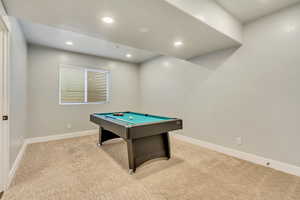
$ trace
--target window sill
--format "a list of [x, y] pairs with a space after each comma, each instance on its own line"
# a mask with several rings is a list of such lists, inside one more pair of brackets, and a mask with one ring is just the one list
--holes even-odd
[[88, 105], [103, 104], [108, 104], [109, 102], [110, 101], [107, 101], [103, 102], [95, 102], [81, 103], [59, 103], [59, 105]]

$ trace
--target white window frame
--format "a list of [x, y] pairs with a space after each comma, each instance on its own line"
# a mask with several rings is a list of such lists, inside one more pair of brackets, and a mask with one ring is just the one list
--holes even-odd
[[[59, 105], [79, 105], [98, 104], [105, 104], [110, 102], [110, 95], [111, 75], [109, 70], [100, 69], [94, 68], [96, 67], [81, 66], [65, 64], [60, 64], [59, 67]], [[85, 80], [84, 87], [85, 87], [84, 90], [85, 91], [84, 98], [84, 102], [82, 103], [65, 103], [61, 102], [61, 81], [62, 83], [61, 77], [62, 79], [61, 72], [61, 68], [71, 68], [80, 70], [84, 71], [84, 77], [85, 75], [84, 82]], [[88, 93], [88, 84], [87, 75], [89, 71], [93, 72], [97, 72], [106, 73], [107, 89], [107, 96], [106, 101], [92, 102], [88, 102], [87, 100], [88, 96], [87, 91]]]

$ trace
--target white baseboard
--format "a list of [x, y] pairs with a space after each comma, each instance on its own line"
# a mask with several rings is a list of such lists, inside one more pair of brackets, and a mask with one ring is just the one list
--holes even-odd
[[15, 160], [11, 169], [10, 170], [8, 178], [7, 187], [5, 188], [7, 188], [11, 185], [12, 181], [14, 178], [16, 174], [16, 172], [19, 167], [25, 153], [27, 145], [26, 141], [25, 140]]
[[244, 160], [257, 164], [272, 168], [286, 173], [298, 176], [300, 176], [300, 167], [286, 163], [266, 158], [252, 154], [240, 151], [222, 146], [207, 142], [196, 139], [190, 137], [177, 134], [172, 134], [175, 138], [203, 147], [209, 149], [225, 154]]
[[92, 135], [97, 134], [99, 130], [98, 129], [95, 129], [91, 130], [83, 131], [68, 133], [58, 135], [54, 135], [42, 137], [28, 138], [24, 141], [28, 144], [44, 142], [50, 141], [57, 140], [65, 139], [78, 137]]
[[12, 181], [16, 174], [16, 172], [19, 167], [26, 150], [27, 145], [30, 144], [35, 143], [46, 142], [56, 140], [66, 139], [70, 138], [74, 138], [84, 136], [93, 135], [98, 133], [98, 129], [94, 129], [92, 130], [82, 131], [70, 133], [63, 134], [50, 136], [41, 137], [29, 138], [25, 139], [23, 144], [12, 167], [9, 173], [8, 183], [6, 188], [8, 188], [12, 182]]

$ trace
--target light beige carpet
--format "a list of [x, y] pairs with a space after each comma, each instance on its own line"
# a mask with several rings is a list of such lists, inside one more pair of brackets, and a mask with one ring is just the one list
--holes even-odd
[[127, 152], [125, 142], [118, 139], [104, 144], [102, 148], [96, 147], [97, 136], [84, 137], [29, 145], [24, 158], [10, 189], [4, 195], [3, 200], [151, 200], [164, 200], [168, 199], [181, 200], [193, 199], [198, 200], [300, 200], [300, 178], [234, 158], [177, 140], [172, 137], [172, 160], [161, 160], [149, 163], [137, 169], [136, 174], [132, 175], [128, 174]]

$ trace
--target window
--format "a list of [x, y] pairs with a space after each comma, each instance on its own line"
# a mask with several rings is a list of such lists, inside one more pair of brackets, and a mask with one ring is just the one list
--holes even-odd
[[59, 104], [82, 104], [99, 103], [103, 103], [108, 102], [109, 92], [109, 71], [104, 70], [92, 69], [67, 65], [60, 65], [60, 87]]

